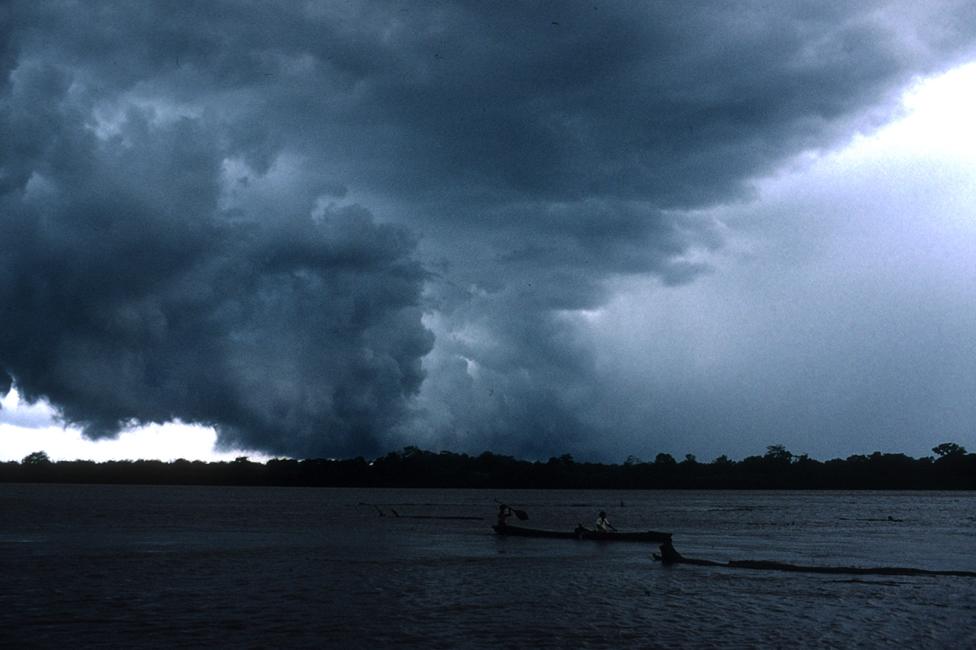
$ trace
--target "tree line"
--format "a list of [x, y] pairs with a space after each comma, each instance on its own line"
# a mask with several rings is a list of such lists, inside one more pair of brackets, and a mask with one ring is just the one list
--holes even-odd
[[620, 465], [576, 461], [568, 454], [542, 461], [527, 461], [488, 452], [473, 456], [461, 453], [425, 451], [411, 446], [375, 459], [275, 459], [254, 463], [246, 455], [229, 462], [135, 460], [98, 462], [79, 460], [53, 462], [44, 451], [34, 452], [19, 462], [0, 463], [0, 482], [31, 482], [133, 484], [369, 487], [642, 489], [680, 488], [689, 489], [976, 489], [976, 455], [956, 443], [943, 443], [933, 448], [934, 457], [913, 458], [903, 454], [876, 453], [823, 461], [792, 453], [781, 445], [770, 445], [765, 453], [736, 461], [723, 456], [704, 464], [688, 453], [681, 462], [663, 452], [648, 462], [632, 456]]

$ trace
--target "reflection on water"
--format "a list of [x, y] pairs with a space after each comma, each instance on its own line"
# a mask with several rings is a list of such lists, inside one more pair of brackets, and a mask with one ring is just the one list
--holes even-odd
[[[793, 574], [688, 566], [665, 568], [651, 560], [652, 545], [495, 537], [490, 529], [498, 499], [528, 511], [533, 527], [560, 529], [592, 523], [598, 510], [607, 510], [617, 528], [670, 530], [682, 554], [719, 560], [766, 559], [796, 563], [976, 570], [976, 495], [966, 493], [482, 491], [0, 485], [0, 646], [15, 647], [224, 645], [278, 647], [535, 647], [866, 646], [971, 647], [976, 645], [976, 579], [944, 577], [884, 577]], [[392, 517], [390, 508], [402, 515], [483, 516], [484, 521]]]

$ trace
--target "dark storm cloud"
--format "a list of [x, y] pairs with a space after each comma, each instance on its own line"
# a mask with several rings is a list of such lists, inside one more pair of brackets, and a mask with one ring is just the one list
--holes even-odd
[[10, 390], [12, 386], [12, 377], [7, 373], [3, 371], [0, 371], [0, 393], [6, 395]]
[[223, 444], [298, 454], [350, 453], [377, 449], [377, 438], [400, 419], [407, 397], [418, 389], [422, 376], [419, 359], [430, 349], [430, 336], [421, 325], [418, 305], [424, 274], [413, 256], [414, 240], [398, 227], [377, 224], [366, 210], [355, 206], [326, 208], [311, 216], [312, 203], [281, 196], [276, 214], [220, 209], [222, 156], [218, 129], [207, 117], [154, 124], [152, 112], [130, 108], [114, 127], [118, 132], [102, 141], [82, 123], [88, 116], [82, 101], [71, 97], [71, 78], [54, 66], [38, 63], [19, 66], [6, 105], [5, 135], [15, 155], [4, 157], [4, 173], [21, 181], [3, 196], [0, 297], [2, 362], [28, 400], [44, 396], [59, 407], [66, 421], [82, 425], [90, 437], [113, 435], [125, 424], [178, 418], [217, 425]]
[[829, 145], [877, 120], [905, 80], [963, 55], [974, 32], [972, 10], [864, 3], [536, 3], [502, 7], [491, 3], [331, 3], [327, 4], [207, 3], [15, 3], [3, 10], [0, 206], [0, 316], [0, 364], [29, 398], [47, 397], [91, 435], [109, 435], [128, 422], [183, 420], [216, 424], [222, 443], [291, 454], [373, 452], [389, 435], [534, 453], [599, 448], [603, 428], [586, 415], [594, 393], [592, 343], [579, 337], [572, 312], [600, 307], [615, 276], [652, 273], [668, 284], [685, 284], [706, 270], [694, 251], [722, 246], [721, 228], [683, 211], [749, 196], [749, 182], [804, 148]]

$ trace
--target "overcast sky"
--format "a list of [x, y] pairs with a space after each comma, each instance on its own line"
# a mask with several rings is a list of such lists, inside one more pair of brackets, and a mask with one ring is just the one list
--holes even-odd
[[920, 455], [950, 439], [976, 450], [976, 74], [976, 6], [968, 2], [541, 2], [504, 5], [480, 2], [139, 3], [6, 2], [0, 12], [0, 390], [0, 460], [43, 448], [54, 458], [370, 456], [406, 446], [542, 458], [563, 454], [614, 462], [657, 454], [745, 457], [776, 444], [823, 459], [879, 450]]

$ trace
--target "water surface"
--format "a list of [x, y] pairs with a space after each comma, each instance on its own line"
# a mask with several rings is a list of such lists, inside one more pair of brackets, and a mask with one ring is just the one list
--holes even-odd
[[[495, 537], [490, 528], [498, 498], [528, 511], [532, 525], [560, 530], [591, 523], [602, 508], [618, 528], [669, 530], [682, 554], [716, 560], [767, 559], [804, 564], [911, 567], [976, 571], [976, 495], [965, 493], [650, 491], [519, 491], [32, 485], [1, 485], [0, 498], [0, 647], [154, 647], [232, 645], [239, 647], [755, 647], [976, 647], [976, 578], [839, 576], [688, 566], [664, 567], [652, 560], [653, 545]], [[482, 516], [485, 520], [412, 519], [405, 515]]]

